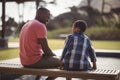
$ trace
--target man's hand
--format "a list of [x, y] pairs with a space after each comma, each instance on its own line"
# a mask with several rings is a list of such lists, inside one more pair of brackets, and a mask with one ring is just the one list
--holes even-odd
[[57, 56], [53, 53], [49, 53], [49, 54], [44, 53], [44, 56]]
[[49, 49], [48, 43], [46, 38], [40, 38], [37, 40], [38, 44], [40, 44], [44, 53], [45, 56], [55, 56], [55, 55], [50, 48]]

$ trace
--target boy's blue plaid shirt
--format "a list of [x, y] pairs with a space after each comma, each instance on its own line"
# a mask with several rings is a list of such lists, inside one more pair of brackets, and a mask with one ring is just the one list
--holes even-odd
[[91, 43], [89, 39], [85, 34], [81, 33], [74, 33], [70, 35], [66, 38], [66, 43], [63, 51], [61, 59], [64, 63], [64, 68], [68, 70], [86, 70], [91, 69], [91, 66], [89, 61], [88, 60], [88, 56], [90, 57], [91, 61], [91, 62], [95, 62], [96, 60], [96, 55], [94, 49], [92, 47]]

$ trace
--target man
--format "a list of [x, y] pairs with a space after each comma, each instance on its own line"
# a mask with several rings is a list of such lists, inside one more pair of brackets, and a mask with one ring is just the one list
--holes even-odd
[[[20, 34], [20, 57], [21, 63], [24, 67], [35, 68], [56, 68], [60, 66], [61, 62], [60, 60], [56, 58], [54, 53], [51, 50], [48, 45], [47, 40], [47, 34], [46, 25], [50, 17], [50, 11], [48, 9], [44, 8], [39, 8], [36, 13], [35, 19], [28, 22], [22, 27]], [[48, 79], [50, 79], [49, 77]]]

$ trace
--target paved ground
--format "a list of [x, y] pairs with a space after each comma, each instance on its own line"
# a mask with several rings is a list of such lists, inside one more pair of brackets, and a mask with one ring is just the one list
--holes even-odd
[[[106, 57], [97, 57], [97, 64], [98, 68], [111, 69], [115, 69], [120, 70], [120, 58]], [[16, 80], [34, 80], [35, 78], [35, 76], [31, 75], [22, 75], [24, 76], [20, 76], [19, 78], [13, 79]], [[4, 62], [15, 63], [20, 63], [20, 62], [19, 58], [15, 58], [15, 59], [0, 61], [0, 62]], [[0, 80], [14, 80], [9, 78], [10, 77], [17, 77], [20, 75], [16, 75], [16, 76], [12, 74], [4, 74], [4, 76], [8, 76], [8, 79], [7, 78], [5, 79], [0, 79]], [[18, 47], [19, 47], [19, 44], [17, 43], [9, 43], [8, 46], [13, 48]], [[60, 50], [55, 50], [54, 53], [56, 53], [57, 56], [60, 56], [62, 51], [62, 49], [58, 49]], [[58, 78], [55, 80], [65, 80], [65, 78]], [[43, 77], [39, 80], [45, 80], [46, 77]], [[119, 50], [112, 50], [110, 51], [120, 52]], [[105, 51], [109, 51], [107, 50], [102, 50]], [[77, 79], [72, 79], [75, 80], [79, 80]]]
[[12, 42], [8, 43], [8, 45], [9, 48], [14, 48], [19, 47], [19, 43], [17, 42]]

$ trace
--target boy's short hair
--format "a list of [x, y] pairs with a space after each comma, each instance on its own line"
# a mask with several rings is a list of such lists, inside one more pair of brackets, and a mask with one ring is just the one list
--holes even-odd
[[73, 27], [75, 28], [77, 28], [75, 27], [80, 28], [80, 32], [85, 32], [87, 25], [87, 23], [83, 20], [78, 20], [74, 22]]

